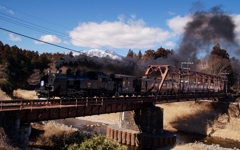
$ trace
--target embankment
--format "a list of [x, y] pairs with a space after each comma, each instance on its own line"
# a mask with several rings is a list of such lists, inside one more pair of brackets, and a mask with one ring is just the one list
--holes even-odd
[[221, 103], [205, 101], [199, 102], [187, 102], [169, 103], [156, 105], [164, 109], [164, 129], [168, 130], [177, 131], [181, 131], [195, 133], [212, 136], [217, 137], [226, 138], [234, 140], [240, 140], [240, 133], [239, 135], [240, 127], [239, 104], [237, 103], [233, 104], [229, 103]]

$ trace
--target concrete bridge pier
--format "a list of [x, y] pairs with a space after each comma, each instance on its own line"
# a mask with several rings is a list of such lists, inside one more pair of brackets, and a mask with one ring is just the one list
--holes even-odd
[[4, 112], [0, 112], [0, 129], [1, 127], [7, 136], [11, 145], [16, 146], [18, 146], [22, 148], [27, 148], [29, 145], [29, 137], [31, 132], [31, 128], [30, 124], [21, 124], [20, 121], [20, 116], [19, 111], [8, 111]]
[[170, 132], [163, 130], [163, 109], [159, 107], [157, 107], [153, 104], [151, 103], [147, 103], [143, 109], [139, 110], [127, 111], [120, 113], [119, 120], [119, 124], [117, 125], [111, 125], [107, 126], [107, 133], [106, 131], [107, 136], [108, 136], [121, 143], [138, 147], [143, 148], [155, 149], [175, 144], [176, 140], [176, 135]]

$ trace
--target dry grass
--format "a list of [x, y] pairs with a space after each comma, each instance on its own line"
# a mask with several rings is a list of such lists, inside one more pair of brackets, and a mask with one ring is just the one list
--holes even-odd
[[[164, 109], [164, 129], [174, 131], [178, 131], [178, 130], [196, 133], [205, 134], [205, 135], [209, 134], [208, 128], [209, 124], [214, 118], [214, 116], [208, 114], [212, 111], [210, 106], [204, 104], [200, 105], [195, 103], [196, 102], [180, 102], [176, 103], [169, 103], [158, 105], [156, 105]], [[195, 123], [198, 122], [198, 124]]]
[[107, 124], [118, 124], [119, 120], [119, 117], [120, 113], [112, 113], [108, 114], [95, 115], [83, 117], [78, 117], [78, 119], [90, 121], [95, 122], [99, 122]]
[[239, 109], [237, 105], [232, 104], [223, 108], [218, 108], [210, 103], [208, 102], [197, 103], [193, 102], [183, 102], [179, 103], [174, 103], [160, 104], [157, 106], [164, 108], [164, 129], [168, 130], [177, 131], [182, 131], [202, 134], [205, 135], [210, 135], [215, 137], [226, 138], [234, 140], [240, 140], [240, 133], [239, 135], [240, 126]]
[[7, 95], [5, 94], [7, 93], [3, 92], [0, 88], [0, 100], [11, 100], [11, 98]]
[[53, 121], [47, 121], [49, 122], [36, 123], [32, 123], [31, 126], [38, 132], [37, 135], [33, 135], [35, 136], [37, 136], [30, 140], [29, 144], [32, 145], [39, 146], [43, 146], [52, 147], [54, 143], [52, 143], [52, 139], [50, 139], [54, 136], [59, 136], [64, 133], [68, 134], [69, 133], [76, 131], [77, 129], [70, 127], [67, 126], [62, 124], [59, 124]]
[[194, 142], [196, 143], [191, 143], [179, 145], [177, 145], [173, 148], [170, 150], [233, 150], [230, 148], [225, 148], [221, 147], [218, 145], [207, 145], [200, 142]]
[[21, 99], [38, 99], [38, 98], [35, 91], [31, 91], [19, 89], [13, 91], [13, 96], [14, 96]]

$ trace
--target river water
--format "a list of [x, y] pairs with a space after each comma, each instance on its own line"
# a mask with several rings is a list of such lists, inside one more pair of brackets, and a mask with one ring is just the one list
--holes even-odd
[[[175, 133], [177, 137], [176, 144], [191, 143], [193, 143], [197, 141], [208, 145], [217, 144], [225, 148], [236, 148], [240, 149], [240, 142], [238, 141], [231, 140], [227, 139], [212, 137], [202, 135], [198, 134], [189, 133], [181, 132], [175, 132]], [[106, 128], [107, 124], [103, 123], [88, 121], [79, 119], [71, 118], [67, 118], [69, 119], [65, 119], [57, 120], [55, 121], [61, 124], [64, 124], [68, 126], [73, 126], [71, 127], [77, 128], [81, 130], [85, 133], [89, 133], [92, 134], [96, 133], [104, 135], [106, 134]], [[129, 150], [138, 150], [138, 149], [133, 147], [129, 147]]]

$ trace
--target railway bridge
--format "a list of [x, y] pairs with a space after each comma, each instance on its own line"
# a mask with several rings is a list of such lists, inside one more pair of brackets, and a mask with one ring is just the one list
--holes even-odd
[[[155, 141], [155, 147], [164, 146], [175, 143], [175, 136], [171, 134], [163, 134], [163, 110], [153, 105], [156, 103], [164, 103], [188, 101], [195, 101], [203, 99], [210, 99], [214, 100], [226, 96], [223, 94], [215, 95], [208, 93], [199, 95], [169, 95], [159, 96], [157, 100], [154, 96], [148, 97], [129, 97], [107, 98], [95, 98], [71, 99], [37, 100], [39, 99], [27, 100], [0, 100], [0, 124], [5, 130], [7, 134], [10, 138], [13, 137], [18, 139], [11, 139], [14, 141], [19, 141], [23, 143], [23, 147], [28, 147], [29, 136], [31, 132], [30, 122], [35, 122], [49, 120], [61, 119], [77, 117], [110, 113], [121, 112], [119, 118], [121, 118], [118, 126], [108, 126], [107, 131], [107, 135], [124, 144], [130, 144], [136, 146], [144, 146], [143, 141], [145, 142], [145, 146], [149, 146], [152, 140], [154, 140], [149, 137], [153, 137]], [[126, 130], [131, 130], [131, 132], [127, 132]]]
[[[0, 100], [0, 126], [4, 127], [10, 137], [16, 137], [15, 141], [17, 140], [23, 142], [23, 146], [27, 146], [30, 132], [30, 123], [40, 121], [60, 119], [103, 114], [108, 113], [121, 112], [118, 126], [109, 126], [107, 129], [107, 135], [124, 144], [128, 144], [145, 147], [153, 146], [153, 148], [169, 145], [174, 143], [174, 135], [169, 136], [163, 135], [163, 110], [154, 106], [157, 103], [164, 103], [186, 101], [196, 101], [202, 99], [208, 99], [217, 100], [225, 96], [224, 87], [224, 81], [219, 77], [214, 76], [191, 71], [186, 71], [167, 65], [150, 65], [144, 76], [149, 76], [153, 74], [157, 75], [159, 83], [155, 84], [157, 86], [155, 95], [149, 96], [113, 97], [75, 98], [41, 100], [37, 99], [27, 100]], [[165, 87], [170, 87], [166, 91], [162, 92]]]

